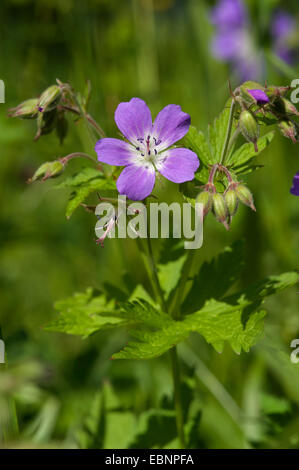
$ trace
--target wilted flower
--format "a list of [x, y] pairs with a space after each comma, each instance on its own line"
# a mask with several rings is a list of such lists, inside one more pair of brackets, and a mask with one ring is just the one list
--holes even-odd
[[160, 111], [153, 124], [150, 110], [144, 101], [138, 98], [132, 98], [130, 102], [119, 103], [115, 113], [115, 121], [119, 129], [128, 141], [112, 138], [104, 138], [99, 140], [95, 147], [99, 161], [112, 165], [125, 166], [117, 181], [117, 189], [121, 195], [125, 195], [132, 200], [142, 200], [151, 194], [155, 184], [156, 170], [171, 182], [180, 183], [192, 180], [199, 165], [198, 156], [193, 152], [185, 148], [168, 148], [179, 140], [188, 132], [190, 124], [190, 116], [182, 111], [179, 105], [170, 104]]
[[290, 190], [290, 193], [296, 196], [299, 196], [299, 172], [297, 172], [294, 177], [293, 180], [293, 185]]

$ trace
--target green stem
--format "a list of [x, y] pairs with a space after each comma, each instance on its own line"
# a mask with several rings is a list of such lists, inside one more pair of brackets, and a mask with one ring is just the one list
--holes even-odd
[[230, 139], [233, 121], [234, 114], [235, 108], [235, 102], [233, 98], [231, 104], [230, 109], [229, 120], [226, 134], [224, 146], [223, 145], [220, 161], [220, 165], [224, 164], [227, 153], [228, 148]]
[[[175, 345], [170, 351], [172, 372], [174, 389], [174, 398], [176, 417], [177, 432], [181, 447], [185, 449], [184, 421], [183, 416], [183, 411], [181, 395], [181, 388], [180, 371], [178, 358], [177, 353]], [[150, 237], [147, 235], [148, 261], [149, 267], [148, 271], [150, 275], [154, 290], [158, 297], [160, 305], [162, 309], [165, 313], [169, 313], [167, 304], [164, 297], [163, 291], [160, 284], [157, 268], [154, 256]]]
[[171, 362], [172, 368], [172, 372], [174, 388], [174, 398], [176, 414], [176, 423], [179, 440], [182, 448], [184, 449], [186, 446], [184, 428], [184, 422], [182, 402], [181, 392], [180, 375], [180, 369], [178, 357], [177, 352], [177, 348], [173, 347], [170, 351]]
[[180, 281], [173, 299], [173, 301], [170, 307], [170, 313], [175, 319], [179, 319], [180, 315], [180, 306], [182, 303], [183, 298], [185, 289], [193, 263], [194, 259], [194, 254], [193, 250], [188, 250], [187, 258], [184, 264]]
[[148, 257], [150, 266], [150, 270], [152, 278], [152, 282], [154, 289], [156, 293], [159, 298], [159, 302], [163, 311], [166, 312], [168, 311], [167, 305], [164, 296], [160, 283], [158, 276], [158, 273], [156, 264], [152, 248], [151, 240], [149, 236], [147, 236], [146, 241], [147, 239]]

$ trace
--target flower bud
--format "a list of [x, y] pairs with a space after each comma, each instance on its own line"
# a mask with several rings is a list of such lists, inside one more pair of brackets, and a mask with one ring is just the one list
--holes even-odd
[[234, 189], [231, 189], [227, 188], [229, 189], [225, 192], [224, 196], [230, 218], [231, 218], [236, 214], [238, 207], [238, 198]]
[[60, 175], [63, 172], [64, 168], [64, 164], [59, 160], [58, 160], [51, 162], [47, 162], [43, 164], [37, 169], [32, 178], [26, 182], [31, 183], [37, 180], [42, 179], [42, 181], [45, 181], [46, 179]]
[[294, 121], [290, 120], [283, 120], [277, 124], [283, 136], [292, 140], [293, 144], [298, 142], [298, 137], [299, 131], [298, 126]]
[[285, 113], [286, 114], [289, 116], [299, 116], [299, 113], [297, 109], [292, 102], [285, 98], [281, 98], [282, 102], [283, 101]]
[[223, 224], [228, 231], [229, 227], [227, 223], [228, 213], [228, 211], [226, 203], [224, 198], [222, 194], [218, 193], [214, 193], [212, 196], [213, 211], [215, 216], [217, 220]]
[[57, 113], [56, 109], [52, 110], [53, 111], [38, 114], [37, 121], [37, 126], [38, 128], [37, 133], [34, 139], [34, 140], [38, 140], [39, 139], [41, 135], [45, 135], [49, 133], [55, 128], [56, 122]]
[[267, 86], [266, 91], [267, 91], [267, 95], [271, 98], [270, 99], [274, 97], [281, 97], [285, 96], [287, 92], [292, 88], [288, 86], [285, 87], [281, 86]]
[[[249, 106], [253, 104], [257, 104], [258, 103], [258, 99], [256, 98], [261, 98], [263, 102], [265, 99], [267, 103], [267, 96], [264, 90], [265, 90], [259, 83], [252, 81], [247, 81], [242, 84], [238, 89], [240, 94], [241, 102], [242, 100], [245, 104]], [[260, 103], [263, 104], [265, 103]]]
[[212, 193], [206, 190], [204, 190], [198, 195], [196, 199], [196, 203], [202, 203], [203, 205], [203, 216], [205, 217], [209, 212], [212, 206]]
[[263, 90], [259, 89], [249, 89], [248, 92], [252, 97], [256, 103], [256, 104], [261, 106], [266, 104], [270, 101], [268, 96], [267, 95]]
[[38, 99], [33, 98], [35, 99], [30, 99], [23, 102], [16, 107], [9, 110], [9, 117], [18, 117], [24, 119], [32, 119], [36, 117], [38, 112]]
[[235, 189], [238, 199], [244, 204], [248, 206], [253, 210], [256, 211], [256, 209], [254, 205], [254, 202], [252, 194], [248, 188], [244, 185], [242, 184], [238, 184]]
[[259, 135], [259, 126], [254, 116], [251, 112], [247, 110], [243, 110], [240, 115], [239, 120], [239, 125], [242, 133], [246, 140], [253, 143], [255, 148], [255, 151], [258, 152], [257, 139], [258, 141]]
[[38, 106], [40, 112], [50, 111], [54, 109], [57, 105], [58, 104], [61, 97], [62, 92], [61, 88], [57, 85], [53, 85], [49, 87], [41, 94], [41, 95], [39, 99]]

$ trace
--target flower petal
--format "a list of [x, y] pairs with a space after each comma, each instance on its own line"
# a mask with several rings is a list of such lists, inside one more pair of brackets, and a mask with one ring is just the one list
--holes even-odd
[[152, 135], [156, 140], [157, 143], [156, 148], [159, 152], [160, 151], [167, 148], [180, 139], [188, 132], [190, 125], [191, 120], [190, 116], [182, 111], [180, 105], [170, 104], [161, 110], [157, 116], [154, 122]]
[[256, 100], [257, 104], [265, 104], [270, 102], [269, 98], [266, 93], [262, 90], [258, 89], [251, 89], [247, 91], [249, 92], [248, 93]]
[[126, 138], [135, 145], [138, 145], [139, 143], [137, 139], [143, 139], [151, 134], [152, 126], [152, 121], [151, 114], [150, 110], [144, 101], [138, 98], [133, 98], [128, 102], [123, 102], [119, 104], [115, 112], [115, 121], [119, 129]]
[[111, 165], [124, 166], [133, 162], [135, 156], [134, 152], [134, 148], [126, 142], [119, 139], [111, 138], [103, 138], [98, 141], [95, 146], [95, 150], [97, 154], [99, 162], [100, 161]]
[[195, 171], [198, 169], [200, 163], [198, 158], [196, 154], [189, 149], [181, 148], [175, 148], [162, 153], [159, 160], [156, 164], [157, 169], [164, 177], [173, 182], [178, 183], [182, 183], [188, 181], [193, 180]]
[[294, 196], [299, 196], [299, 172], [297, 172], [294, 177], [293, 180], [293, 185], [291, 189], [290, 190], [291, 194], [296, 195]]
[[116, 184], [118, 190], [121, 195], [126, 195], [129, 199], [137, 201], [144, 199], [151, 194], [155, 183], [155, 171], [154, 166], [150, 163], [140, 165], [130, 165], [125, 168], [120, 175], [118, 179]]

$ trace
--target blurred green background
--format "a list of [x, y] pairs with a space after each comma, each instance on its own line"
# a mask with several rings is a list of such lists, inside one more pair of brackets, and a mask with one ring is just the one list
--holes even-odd
[[[6, 365], [0, 365], [0, 445], [12, 447], [131, 447], [175, 445], [174, 417], [147, 418], [147, 430], [137, 438], [134, 434], [148, 409], [157, 410], [171, 398], [172, 386], [168, 358], [145, 362], [109, 361], [110, 355], [127, 341], [126, 333], [98, 334], [87, 340], [43, 331], [43, 326], [54, 318], [53, 302], [91, 286], [98, 287], [108, 282], [124, 287], [124, 278], [147, 283], [146, 274], [141, 266], [139, 253], [133, 241], [109, 241], [103, 250], [94, 243], [94, 217], [80, 208], [69, 221], [64, 217], [68, 193], [51, 189], [52, 182], [27, 186], [26, 181], [41, 163], [75, 151], [92, 152], [92, 144], [83, 123], [70, 124], [70, 131], [63, 147], [52, 133], [33, 143], [35, 128], [34, 122], [7, 119], [7, 110], [25, 99], [36, 96], [57, 78], [71, 83], [75, 89], [84, 89], [86, 78], [91, 80], [92, 94], [90, 112], [110, 136], [119, 135], [112, 116], [118, 103], [137, 96], [146, 100], [154, 115], [167, 103], [177, 103], [192, 116], [192, 124], [203, 130], [223, 107], [228, 95], [229, 68], [212, 57], [209, 47], [213, 29], [208, 19], [208, 10], [215, 2], [196, 0], [2, 0], [0, 8], [2, 23], [0, 34], [1, 52], [0, 75], [6, 85], [6, 103], [0, 105], [0, 196], [1, 202], [0, 225], [0, 324], [6, 347]], [[299, 448], [299, 371], [290, 361], [290, 342], [299, 335], [298, 297], [294, 288], [267, 302], [266, 336], [250, 353], [238, 356], [227, 347], [220, 356], [198, 336], [190, 338], [194, 354], [180, 348], [184, 374], [193, 385], [202, 415], [199, 428], [194, 430], [202, 448], [271, 447]], [[293, 175], [299, 168], [298, 149], [277, 133], [274, 142], [261, 158], [265, 167], [246, 179], [255, 196], [257, 214], [241, 207], [229, 233], [211, 217], [207, 222], [200, 256], [202, 260], [211, 258], [234, 240], [242, 238], [246, 239], [246, 266], [240, 283], [244, 285], [264, 276], [294, 269], [299, 265], [299, 199], [289, 194]], [[270, 27], [270, 13], [280, 2], [275, 0], [247, 1], [256, 21], [252, 33], [260, 47], [267, 47], [267, 31]], [[299, 67], [282, 69], [265, 59], [265, 78], [271, 83], [286, 85], [299, 76]], [[169, 434], [156, 442], [151, 435], [166, 424]], [[298, 1], [287, 1], [288, 10], [297, 16]], [[101, 424], [100, 415], [105, 417], [105, 433], [94, 432]], [[71, 173], [82, 164], [74, 161], [66, 169]], [[239, 85], [232, 76], [233, 86]]]

